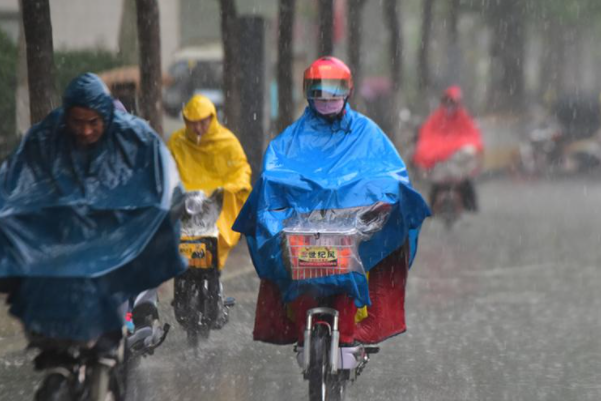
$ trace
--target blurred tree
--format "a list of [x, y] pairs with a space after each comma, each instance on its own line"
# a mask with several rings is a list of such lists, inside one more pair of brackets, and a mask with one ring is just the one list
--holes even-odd
[[[28, 81], [27, 70], [27, 57], [23, 19], [21, 18], [19, 22], [19, 29], [17, 55], [17, 69], [16, 73], [17, 77], [17, 87], [15, 96], [16, 108], [16, 132], [23, 135], [29, 128], [31, 124]], [[19, 0], [19, 12], [22, 16], [22, 2]]]
[[0, 30], [0, 91], [3, 95], [0, 99], [0, 162], [12, 148], [18, 139], [15, 123], [16, 112], [15, 103], [15, 96], [17, 84], [17, 48], [11, 40], [4, 32]]
[[348, 0], [347, 4], [348, 36], [347, 45], [348, 43], [348, 65], [352, 72], [355, 89], [354, 99], [353, 103], [355, 108], [360, 111], [364, 111], [365, 108], [361, 97], [360, 90], [363, 76], [361, 62], [362, 38], [363, 37], [361, 20], [362, 22], [363, 9], [367, 0]]
[[389, 52], [391, 61], [390, 66], [390, 77], [392, 86], [391, 101], [388, 120], [392, 131], [387, 133], [399, 145], [405, 142], [404, 138], [397, 138], [397, 135], [400, 131], [400, 124], [401, 94], [403, 70], [403, 44], [402, 29], [400, 19], [400, 8], [398, 0], [385, 0], [383, 9], [384, 13], [385, 22], [389, 32]]
[[567, 26], [561, 21], [554, 18], [548, 20], [542, 27], [542, 44], [543, 48], [539, 71], [539, 94], [545, 103], [553, 102], [557, 97], [559, 93], [563, 91], [563, 77], [565, 76], [567, 49], [570, 35], [567, 34]]
[[278, 110], [278, 118], [277, 129], [279, 133], [292, 123], [293, 119], [294, 104], [293, 93], [293, 59], [294, 55], [293, 40], [293, 29], [295, 18], [295, 10], [296, 0], [280, 0], [279, 7], [278, 30], [279, 34], [278, 39], [278, 62], [277, 66]]
[[119, 53], [125, 64], [130, 65], [139, 65], [139, 47], [136, 20], [136, 0], [124, 0], [123, 2], [118, 41]]
[[[543, 48], [539, 71], [539, 93], [547, 104], [571, 89], [565, 77], [572, 76], [572, 81], [580, 81], [580, 66], [584, 62], [583, 58], [591, 54], [591, 49], [581, 49], [583, 40], [587, 35], [596, 36], [594, 29], [601, 19], [601, 1], [595, 0], [534, 0], [529, 10], [529, 18], [533, 25], [537, 27], [536, 31], [542, 40]], [[588, 88], [592, 90], [599, 90], [599, 88]], [[578, 85], [583, 86], [582, 82]]]
[[333, 55], [334, 51], [334, 33], [333, 29], [334, 23], [334, 7], [333, 0], [318, 0], [318, 8], [319, 30], [318, 56], [324, 56]]
[[138, 37], [140, 52], [140, 62], [139, 66], [140, 70], [140, 108], [141, 116], [147, 120], [157, 133], [163, 135], [162, 119], [163, 115], [162, 100], [161, 47], [158, 0], [136, 0]]
[[[489, 53], [490, 61], [488, 96], [488, 106], [489, 110], [522, 111], [526, 96], [525, 67], [528, 58], [539, 66], [538, 79], [538, 94], [551, 101], [565, 91], [568, 85], [565, 78], [569, 77], [573, 85], [577, 80], [582, 87], [582, 73], [579, 67], [586, 59], [590, 59], [591, 49], [581, 49], [584, 39], [593, 35], [592, 30], [601, 22], [601, 1], [596, 0], [459, 0], [460, 12], [471, 11], [482, 18], [488, 27], [491, 35]], [[526, 46], [538, 40], [542, 45], [541, 56], [536, 60], [536, 54], [526, 54]]]
[[521, 111], [524, 103], [524, 67], [526, 34], [525, 29], [525, 6], [520, 0], [489, 1], [485, 4], [492, 33], [492, 39], [490, 51], [491, 65], [491, 81], [489, 95], [489, 107], [494, 110], [511, 111]]
[[460, 45], [459, 36], [460, 0], [451, 0], [448, 4], [447, 16], [447, 41], [448, 39], [447, 52], [446, 85], [447, 85], [460, 83], [462, 56], [462, 49]]
[[223, 71], [223, 88], [225, 97], [224, 102], [224, 124], [235, 133], [238, 133], [240, 129], [240, 93], [239, 89], [240, 85], [240, 73], [239, 56], [240, 52], [239, 45], [239, 27], [238, 14], [235, 0], [220, 0], [221, 26], [222, 41], [224, 50]]
[[22, 13], [27, 55], [28, 78], [31, 120], [32, 124], [41, 121], [52, 109], [58, 105], [58, 98], [55, 88], [52, 31], [49, 0], [22, 0]]
[[419, 47], [418, 62], [418, 82], [422, 97], [426, 94], [430, 86], [430, 60], [429, 53], [431, 42], [431, 38], [433, 19], [433, 8], [435, 0], [423, 0], [422, 5], [421, 39]]
[[265, 103], [265, 67], [266, 63], [265, 40], [265, 19], [259, 15], [239, 16], [240, 42], [240, 49], [239, 60], [243, 60], [245, 67], [240, 69], [240, 96], [241, 102], [244, 106], [240, 111], [240, 127], [237, 133], [248, 159], [252, 172], [252, 183], [258, 179], [262, 167], [261, 162], [264, 149], [265, 131], [264, 119]]
[[460, 6], [461, 0], [450, 0], [448, 7], [447, 30], [449, 38], [449, 42], [453, 44], [458, 43], [459, 39], [459, 28]]

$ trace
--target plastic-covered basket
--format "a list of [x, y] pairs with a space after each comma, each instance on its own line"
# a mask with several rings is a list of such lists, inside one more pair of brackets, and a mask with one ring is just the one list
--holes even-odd
[[284, 229], [285, 263], [290, 273], [292, 280], [304, 280], [350, 273], [351, 271], [365, 273], [358, 253], [358, 233], [355, 229], [343, 231], [330, 230], [326, 231], [299, 231], [291, 229]]
[[180, 254], [188, 260], [188, 267], [193, 268], [204, 269], [217, 268], [218, 264], [218, 237], [219, 233], [216, 222], [221, 212], [223, 200], [223, 190], [217, 189], [208, 197], [201, 191], [190, 191], [185, 193], [185, 209], [182, 219], [182, 225], [179, 249]]

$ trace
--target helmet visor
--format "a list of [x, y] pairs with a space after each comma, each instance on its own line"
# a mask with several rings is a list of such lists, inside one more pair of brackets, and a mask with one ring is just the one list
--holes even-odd
[[350, 89], [349, 81], [340, 79], [312, 79], [310, 80], [306, 80], [304, 84], [304, 91], [306, 99], [336, 99], [349, 97]]

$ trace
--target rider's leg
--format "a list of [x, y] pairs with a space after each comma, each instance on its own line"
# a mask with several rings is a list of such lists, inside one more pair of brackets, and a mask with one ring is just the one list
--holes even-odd
[[280, 291], [276, 284], [266, 279], [262, 279], [259, 289], [259, 294], [257, 300], [253, 333], [253, 339], [256, 341], [261, 341], [274, 344], [293, 344], [297, 338], [295, 322], [293, 320], [293, 313], [289, 305], [284, 304]]
[[331, 306], [339, 312], [339, 322], [340, 344], [344, 346], [353, 344], [355, 341], [355, 317], [357, 312], [357, 308], [352, 298], [345, 294], [339, 294], [334, 297]]
[[408, 245], [394, 252], [369, 271], [369, 289], [372, 305], [367, 308], [368, 316], [357, 324], [356, 337], [360, 342], [368, 344], [376, 344], [390, 337], [406, 331], [405, 312], [405, 292], [408, 270]]
[[471, 180], [467, 179], [462, 183], [460, 187], [460, 191], [462, 195], [464, 205], [466, 210], [476, 212], [478, 209], [477, 195], [476, 194], [475, 188]]
[[432, 183], [429, 194], [429, 205], [433, 212], [434, 212], [434, 208], [436, 199], [439, 191], [439, 185], [435, 183]]
[[307, 313], [308, 310], [319, 306], [317, 300], [311, 296], [305, 294], [298, 297], [290, 303], [290, 307], [293, 313], [294, 317], [295, 324], [297, 332], [297, 339], [298, 345], [302, 346], [304, 342], [304, 333], [306, 325]]
[[10, 294], [14, 292], [18, 287], [20, 283], [20, 279], [18, 278], [4, 278], [0, 279], [0, 294], [5, 293], [9, 294], [9, 299], [8, 297], [7, 302], [11, 301], [10, 300]]

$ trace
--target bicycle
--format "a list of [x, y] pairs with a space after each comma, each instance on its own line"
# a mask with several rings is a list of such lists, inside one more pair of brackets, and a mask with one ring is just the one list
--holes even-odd
[[[369, 355], [379, 353], [379, 347], [359, 345], [352, 347], [340, 347], [338, 327], [338, 311], [327, 307], [311, 308], [307, 313], [307, 322], [304, 346], [298, 354], [299, 364], [303, 369], [304, 379], [308, 381], [309, 393], [309, 401], [341, 401], [345, 399], [347, 384], [356, 380], [365, 367], [369, 360]], [[307, 365], [303, 361], [308, 361]]]
[[[361, 344], [340, 346], [339, 311], [329, 306], [332, 297], [317, 298], [318, 307], [307, 310], [307, 314], [303, 345], [294, 347], [297, 354], [297, 361], [302, 370], [304, 379], [308, 381], [309, 401], [344, 401], [347, 384], [356, 380], [369, 361], [369, 355], [377, 353], [380, 348]], [[348, 223], [343, 219], [330, 225], [314, 225], [308, 222], [295, 227], [285, 227], [283, 231], [284, 239], [284, 254], [287, 259], [287, 266], [293, 280], [304, 280], [344, 274], [354, 271], [364, 271], [358, 252], [359, 239], [362, 234], [355, 228], [344, 228]], [[376, 209], [362, 214], [363, 228], [367, 231], [375, 229], [383, 224], [382, 213]]]
[[121, 333], [110, 333], [100, 337], [94, 344], [63, 340], [58, 340], [36, 336], [32, 336], [29, 347], [41, 349], [40, 354], [34, 359], [35, 369], [45, 371], [46, 375], [35, 394], [35, 401], [121, 401], [125, 400], [126, 382], [126, 365], [124, 355], [124, 340]]
[[176, 319], [186, 332], [189, 345], [195, 347], [201, 339], [207, 339], [212, 329], [220, 329], [228, 322], [228, 310], [235, 305], [235, 300], [230, 297], [224, 299], [220, 277], [218, 247], [218, 233], [216, 222], [220, 212], [223, 198], [223, 191], [217, 190], [208, 198], [200, 191], [186, 193], [186, 212], [182, 221], [184, 235], [180, 242], [180, 252], [188, 261], [188, 270], [183, 274], [175, 278], [173, 307]]

